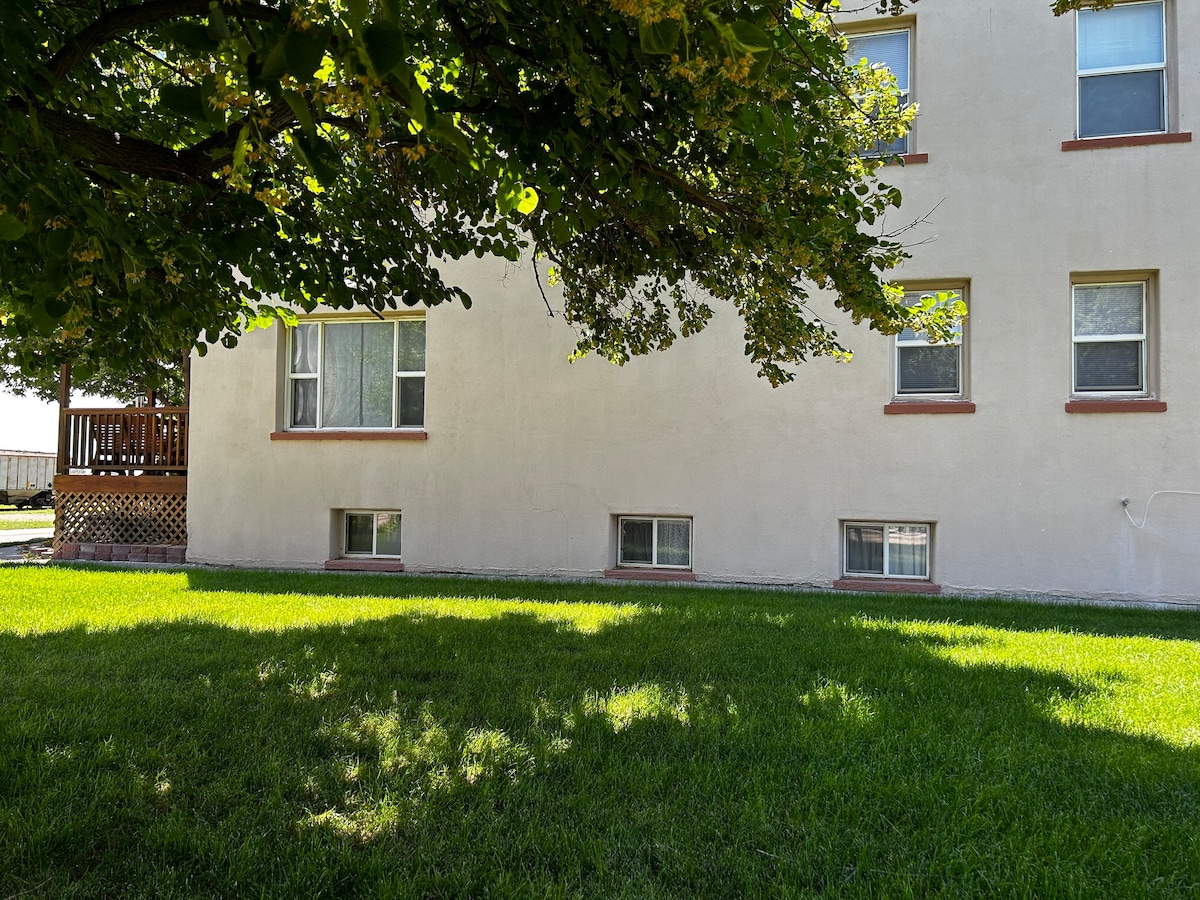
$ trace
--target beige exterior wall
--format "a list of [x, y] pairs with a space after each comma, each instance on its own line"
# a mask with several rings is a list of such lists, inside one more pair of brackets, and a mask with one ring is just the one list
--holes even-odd
[[[599, 576], [616, 561], [616, 515], [679, 515], [693, 518], [693, 569], [698, 580], [830, 585], [842, 574], [840, 521], [922, 521], [933, 524], [931, 579], [945, 590], [1167, 600], [1200, 598], [1200, 496], [1164, 495], [1153, 501], [1144, 530], [1133, 528], [1119, 501], [1127, 496], [1136, 520], [1152, 491], [1200, 490], [1200, 302], [1198, 142], [1062, 151], [1075, 136], [1075, 17], [1053, 18], [1047, 0], [922, 0], [906, 23], [915, 27], [912, 97], [922, 108], [909, 151], [929, 155], [929, 162], [886, 170], [906, 199], [888, 227], [923, 219], [909, 234], [913, 255], [896, 279], [917, 286], [958, 281], [968, 285], [967, 367], [972, 414], [884, 415], [892, 390], [892, 340], [836, 322], [856, 357], [848, 366], [821, 360], [804, 366], [795, 384], [772, 390], [743, 358], [739, 319], [725, 308], [707, 332], [619, 369], [595, 358], [568, 365], [574, 335], [559, 319], [549, 320], [529, 266], [475, 260], [447, 270], [477, 300], [473, 309], [437, 308], [428, 312], [426, 441], [271, 441], [283, 418], [283, 335], [278, 328], [247, 335], [234, 352], [216, 347], [193, 363], [189, 559], [220, 564], [315, 567], [339, 551], [334, 510], [395, 508], [403, 512], [403, 559], [407, 570]], [[1151, 386], [1166, 412], [1070, 414], [1073, 274], [1152, 272]], [[1170, 116], [1173, 133], [1200, 127], [1200, 3], [1168, 2]]]

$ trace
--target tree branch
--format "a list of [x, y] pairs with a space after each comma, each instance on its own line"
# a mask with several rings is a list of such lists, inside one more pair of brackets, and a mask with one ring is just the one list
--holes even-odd
[[[82, 60], [91, 55], [96, 48], [118, 36], [141, 27], [179, 18], [205, 15], [209, 9], [209, 0], [151, 0], [146, 3], [109, 9], [96, 18], [89, 26], [65, 42], [47, 63], [52, 82], [59, 82]], [[261, 21], [276, 21], [281, 14], [278, 8], [259, 4], [223, 3], [222, 11]]]

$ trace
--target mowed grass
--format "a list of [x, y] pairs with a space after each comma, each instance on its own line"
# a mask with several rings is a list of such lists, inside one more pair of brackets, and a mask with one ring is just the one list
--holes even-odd
[[14, 566], [0, 569], [0, 895], [95, 897], [758, 897], [1196, 897], [1200, 889], [1200, 617], [1195, 613], [925, 599], [599, 585], [211, 571], [148, 572]]
[[3, 531], [10, 530], [53, 527], [54, 521], [54, 510], [18, 510], [14, 508], [0, 508], [0, 541], [4, 538]]

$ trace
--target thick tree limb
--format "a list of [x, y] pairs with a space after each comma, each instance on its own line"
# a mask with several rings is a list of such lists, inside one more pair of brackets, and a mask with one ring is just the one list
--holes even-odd
[[[54, 82], [60, 81], [82, 60], [91, 55], [96, 48], [118, 36], [141, 27], [184, 17], [205, 15], [209, 9], [209, 0], [153, 0], [139, 5], [114, 8], [103, 13], [89, 26], [65, 42], [46, 65]], [[280, 10], [270, 6], [250, 3], [238, 4], [225, 3], [221, 5], [224, 12], [262, 21], [275, 21], [281, 16]]]

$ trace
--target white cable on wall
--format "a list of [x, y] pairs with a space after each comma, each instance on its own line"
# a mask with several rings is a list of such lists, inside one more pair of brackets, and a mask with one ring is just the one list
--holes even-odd
[[1166, 490], [1153, 492], [1146, 502], [1141, 523], [1135, 522], [1128, 509], [1130, 502], [1129, 498], [1124, 498], [1121, 502], [1127, 517], [1131, 523], [1135, 528], [1142, 529], [1146, 523], [1149, 507], [1152, 500], [1157, 496], [1161, 494], [1191, 495], [1200, 496], [1200, 491]]

